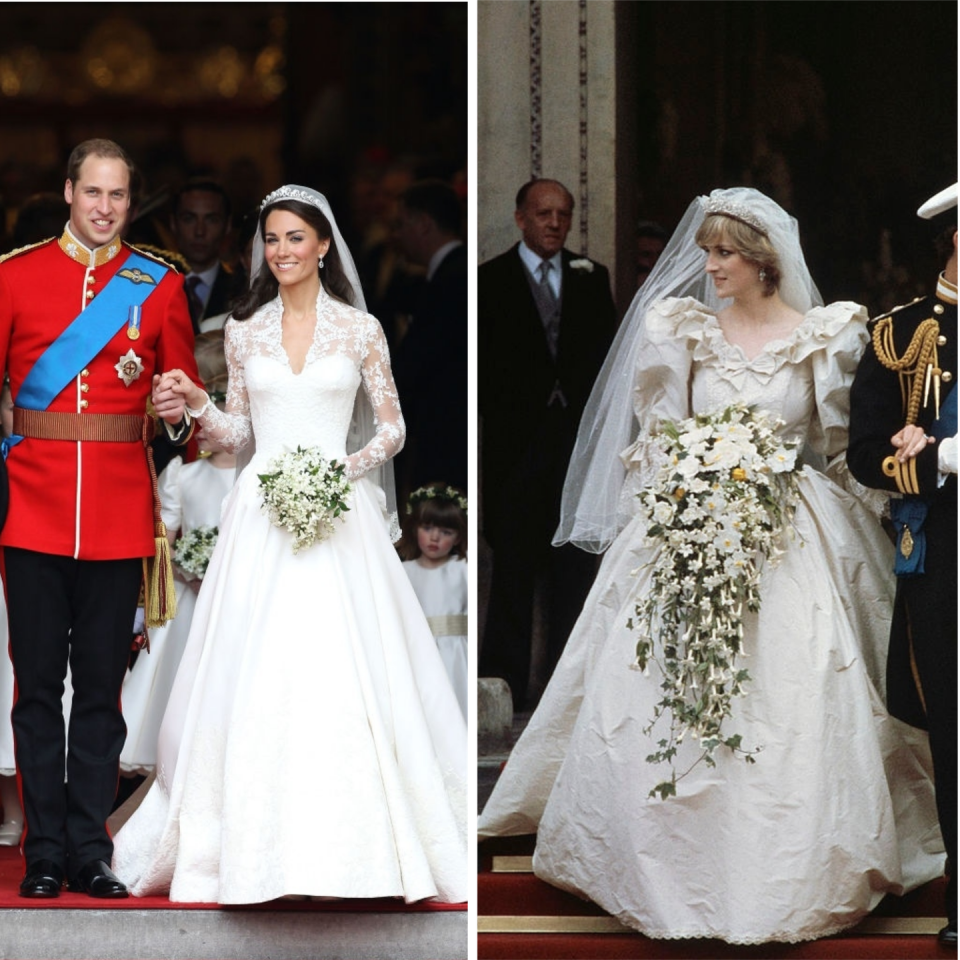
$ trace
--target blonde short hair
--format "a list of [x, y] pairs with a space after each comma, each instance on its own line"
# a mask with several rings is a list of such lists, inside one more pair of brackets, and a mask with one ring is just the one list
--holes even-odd
[[741, 256], [764, 271], [763, 283], [765, 296], [771, 296], [779, 287], [781, 280], [781, 272], [777, 253], [768, 237], [743, 221], [724, 214], [708, 214], [698, 230], [695, 239], [698, 246], [705, 247], [720, 242], [724, 243], [735, 249]]

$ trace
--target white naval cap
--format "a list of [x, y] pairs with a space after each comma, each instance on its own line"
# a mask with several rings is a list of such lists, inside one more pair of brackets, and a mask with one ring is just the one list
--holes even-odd
[[958, 202], [958, 182], [940, 191], [925, 202], [917, 211], [917, 215], [924, 219], [930, 219], [957, 206]]

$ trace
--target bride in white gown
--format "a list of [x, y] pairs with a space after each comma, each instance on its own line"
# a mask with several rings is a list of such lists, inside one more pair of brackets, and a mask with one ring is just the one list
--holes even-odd
[[[737, 943], [806, 940], [829, 935], [857, 923], [888, 892], [901, 893], [944, 873], [926, 739], [885, 712], [882, 687], [893, 590], [891, 547], [877, 519], [843, 486], [849, 386], [867, 336], [864, 308], [845, 302], [822, 306], [804, 263], [795, 221], [773, 202], [752, 189], [734, 188], [695, 200], [627, 316], [585, 413], [567, 481], [559, 538], [607, 555], [553, 678], [480, 816], [480, 836], [537, 834], [533, 872], [550, 883], [594, 901], [624, 923], [657, 938], [714, 937]], [[660, 425], [741, 402], [782, 418], [781, 436], [803, 438], [807, 460], [829, 465], [825, 472], [804, 467], [791, 538], [778, 565], [762, 570], [760, 612], [744, 615], [743, 657], [751, 682], [734, 702], [730, 724], [747, 748], [762, 748], [751, 764], [724, 747], [714, 752], [715, 766], [698, 761], [701, 745], [687, 738], [674, 759], [677, 771], [676, 796], [658, 800], [647, 796], [666, 777], [663, 766], [648, 761], [664, 733], [644, 731], [662, 694], [660, 669], [651, 663], [649, 677], [631, 669], [637, 642], [635, 603], [649, 590], [656, 547], [647, 540], [635, 495], [650, 484], [658, 465], [655, 437]]]
[[[160, 731], [156, 781], [115, 839], [114, 869], [136, 895], [164, 894], [185, 902], [256, 903], [284, 896], [436, 898], [450, 903], [467, 900], [465, 726], [429, 628], [387, 533], [397, 523], [383, 490], [393, 491], [389, 460], [403, 444], [404, 428], [382, 329], [373, 317], [342, 301], [363, 304], [356, 271], [324, 197], [307, 188], [287, 186], [264, 200], [254, 254], [255, 283], [225, 328], [229, 381], [225, 413], [179, 371], [169, 371], [154, 391], [158, 407], [170, 391], [182, 394], [207, 433], [234, 451], [257, 449], [225, 502], [219, 537], [197, 601], [191, 631]], [[343, 461], [352, 486], [346, 518], [328, 539], [293, 554], [291, 533], [273, 525], [261, 508], [258, 477], [272, 457], [299, 447], [318, 447], [325, 458]]]

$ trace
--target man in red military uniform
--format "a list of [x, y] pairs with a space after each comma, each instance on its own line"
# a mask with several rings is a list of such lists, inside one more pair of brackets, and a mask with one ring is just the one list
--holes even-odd
[[[89, 140], [71, 153], [64, 193], [71, 212], [62, 236], [10, 254], [0, 264], [0, 370], [8, 369], [14, 403], [14, 436], [4, 441], [10, 508], [0, 539], [17, 694], [12, 716], [25, 818], [22, 846], [27, 869], [19, 891], [25, 897], [57, 897], [65, 878], [72, 888], [96, 897], [126, 897], [126, 886], [109, 870], [113, 844], [105, 825], [116, 793], [119, 757], [126, 733], [119, 703], [146, 558], [155, 550], [154, 484], [144, 445], [153, 425], [145, 413], [154, 375], [177, 366], [196, 378], [191, 321], [182, 279], [176, 270], [119, 240], [130, 206], [131, 162], [120, 146], [107, 140]], [[185, 442], [192, 427], [181, 403], [158, 409], [171, 440]], [[73, 696], [67, 744], [61, 703], [68, 662], [71, 669]]]

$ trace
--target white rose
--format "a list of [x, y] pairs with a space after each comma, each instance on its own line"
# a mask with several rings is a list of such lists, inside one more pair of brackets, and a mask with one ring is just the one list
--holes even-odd
[[594, 264], [591, 260], [584, 258], [571, 260], [570, 265], [571, 269], [592, 273], [594, 268]]

